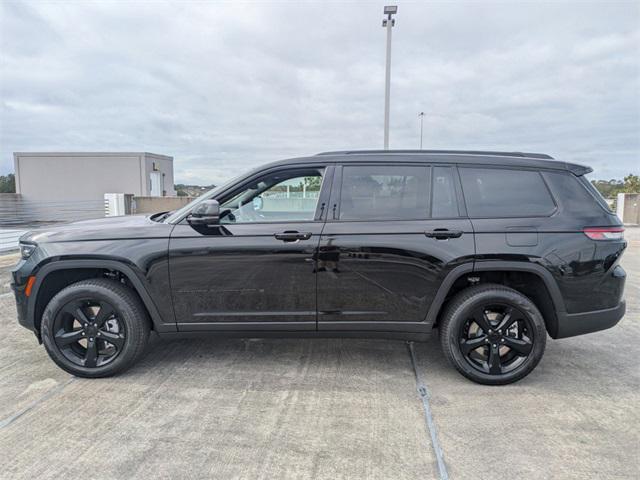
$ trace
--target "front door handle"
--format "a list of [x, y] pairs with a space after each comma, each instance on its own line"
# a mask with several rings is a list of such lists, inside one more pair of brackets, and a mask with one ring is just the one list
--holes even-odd
[[462, 236], [463, 232], [458, 230], [451, 230], [438, 228], [433, 230], [428, 230], [424, 232], [426, 237], [430, 238], [441, 239], [458, 238]]
[[275, 233], [274, 236], [276, 239], [281, 240], [285, 242], [294, 242], [300, 240], [306, 240], [311, 239], [312, 233], [308, 232], [287, 231], [279, 233]]

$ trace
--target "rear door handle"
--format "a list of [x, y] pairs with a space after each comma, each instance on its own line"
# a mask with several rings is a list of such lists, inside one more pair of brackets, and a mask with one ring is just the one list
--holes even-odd
[[428, 230], [423, 233], [429, 238], [441, 239], [458, 238], [462, 236], [463, 232], [459, 230], [455, 230], [441, 229], [438, 228], [433, 230]]
[[279, 233], [275, 233], [274, 236], [276, 239], [281, 240], [285, 242], [294, 242], [300, 240], [306, 240], [311, 239], [312, 233], [308, 232], [287, 231]]

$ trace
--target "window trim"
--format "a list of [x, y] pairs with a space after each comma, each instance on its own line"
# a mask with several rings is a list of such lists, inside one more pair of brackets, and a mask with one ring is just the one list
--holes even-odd
[[427, 184], [430, 189], [432, 188], [432, 164], [428, 163], [418, 162], [387, 163], [381, 162], [336, 163], [331, 196], [328, 210], [332, 210], [331, 216], [327, 213], [327, 222], [338, 223], [384, 222], [415, 221], [426, 221], [431, 220], [431, 199], [432, 191], [429, 192], [428, 206], [424, 217], [420, 218], [396, 218], [374, 219], [340, 219], [342, 196], [343, 172], [343, 167], [420, 167], [426, 170], [428, 178]]
[[[541, 179], [543, 184], [553, 203], [553, 208], [550, 212], [545, 214], [525, 215], [514, 215], [472, 216], [467, 209], [467, 218], [472, 219], [502, 219], [525, 218], [548, 218], [554, 216], [559, 211], [558, 203], [542, 173], [545, 169], [507, 166], [478, 164], [474, 165], [458, 164], [457, 167], [459, 172], [463, 169], [485, 169], [500, 170], [525, 171], [536, 172]], [[460, 182], [462, 191], [465, 201], [465, 206], [467, 202], [467, 195], [464, 190], [462, 179], [462, 175], [460, 173]]]

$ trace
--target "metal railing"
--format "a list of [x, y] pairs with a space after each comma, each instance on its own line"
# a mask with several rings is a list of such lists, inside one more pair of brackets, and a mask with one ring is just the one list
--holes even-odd
[[1, 253], [17, 249], [18, 247], [18, 241], [20, 237], [27, 231], [23, 230], [8, 230], [0, 229], [0, 253]]
[[99, 218], [104, 217], [104, 200], [88, 201], [56, 201], [46, 202], [32, 201], [25, 199], [20, 194], [0, 194], [0, 252], [18, 248], [18, 238], [27, 231], [50, 225], [82, 220]]

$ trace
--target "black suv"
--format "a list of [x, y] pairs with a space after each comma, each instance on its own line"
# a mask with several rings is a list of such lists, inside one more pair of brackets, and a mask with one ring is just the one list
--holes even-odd
[[27, 234], [21, 238], [22, 259], [12, 272], [19, 322], [34, 332], [59, 367], [79, 377], [104, 377], [123, 370], [141, 357], [151, 329], [162, 337], [201, 336], [207, 334], [253, 337], [271, 335], [366, 337], [424, 340], [437, 328], [445, 356], [464, 376], [484, 384], [505, 384], [521, 379], [532, 371], [543, 355], [547, 334], [558, 339], [613, 327], [624, 315], [623, 289], [626, 275], [618, 261], [626, 246], [622, 225], [584, 175], [591, 168], [557, 161], [543, 154], [455, 151], [341, 151], [282, 161], [264, 166], [207, 193], [180, 210], [148, 216], [133, 216], [86, 221]]

